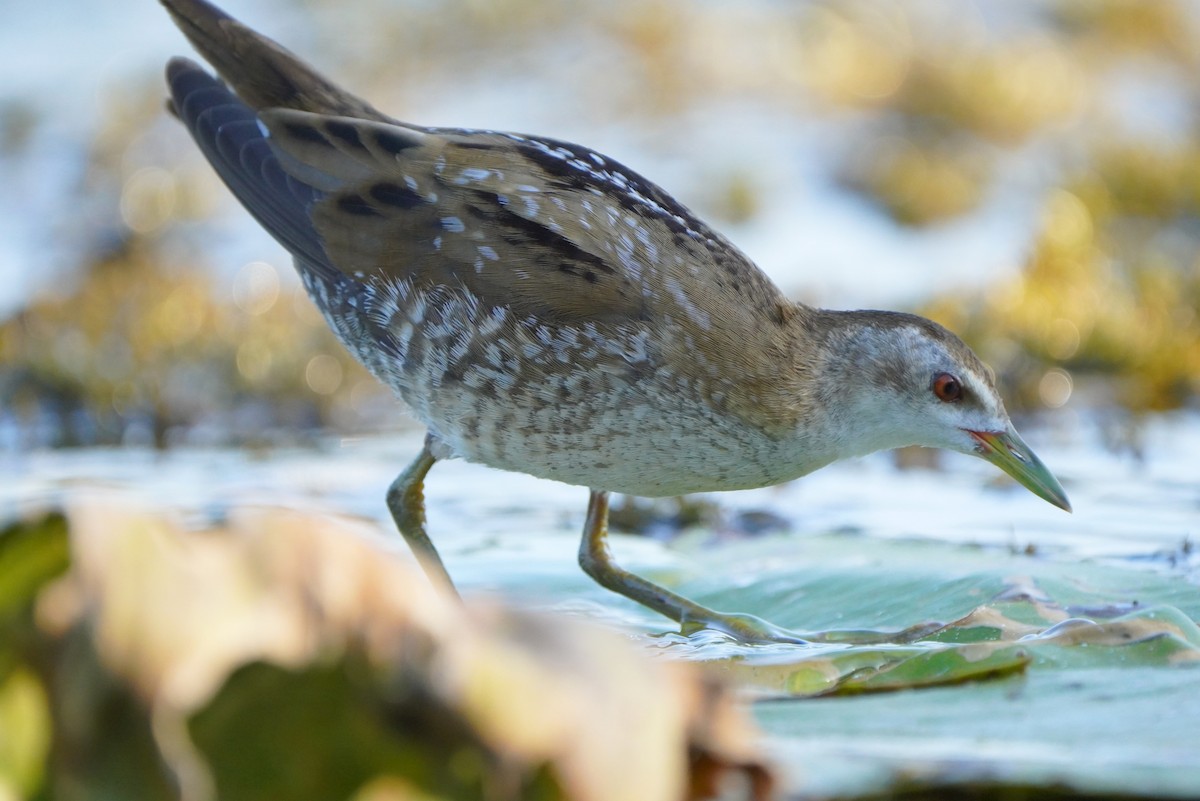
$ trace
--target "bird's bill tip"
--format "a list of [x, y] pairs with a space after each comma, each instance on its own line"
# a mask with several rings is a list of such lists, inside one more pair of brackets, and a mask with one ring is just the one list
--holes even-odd
[[1068, 512], [1072, 511], [1071, 504], [1058, 480], [1011, 427], [1007, 431], [997, 432], [967, 431], [976, 441], [976, 454], [997, 466], [1034, 494], [1052, 504]]

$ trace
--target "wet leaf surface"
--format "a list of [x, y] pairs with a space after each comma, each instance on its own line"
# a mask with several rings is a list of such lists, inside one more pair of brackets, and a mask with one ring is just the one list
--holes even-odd
[[[705, 591], [715, 583], [707, 577], [679, 581], [677, 586], [703, 600], [774, 618], [785, 624], [900, 627], [927, 615], [955, 621], [923, 642], [910, 645], [748, 649], [723, 641], [673, 643], [667, 650], [716, 665], [768, 698], [755, 704], [756, 713], [793, 783], [816, 795], [851, 796], [919, 788], [996, 786], [1058, 788], [1060, 792], [1163, 797], [1193, 797], [1200, 787], [1200, 671], [1200, 588], [1175, 569], [1147, 570], [1143, 565], [1040, 558], [935, 542], [871, 540], [867, 559], [862, 537], [829, 535], [804, 540], [746, 543], [692, 556], [689, 575], [731, 564], [784, 565], [770, 554], [791, 551], [799, 564], [764, 571], [764, 580], [736, 590]], [[787, 586], [804, 600], [786, 604]], [[919, 692], [878, 692], [921, 687]]]

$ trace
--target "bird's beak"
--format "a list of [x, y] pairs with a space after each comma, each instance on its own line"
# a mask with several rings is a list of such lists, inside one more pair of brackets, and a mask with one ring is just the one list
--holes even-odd
[[1011, 426], [1005, 432], [987, 432], [967, 431], [976, 441], [976, 454], [994, 464], [1036, 495], [1062, 509], [1071, 512], [1071, 505], [1060, 483]]

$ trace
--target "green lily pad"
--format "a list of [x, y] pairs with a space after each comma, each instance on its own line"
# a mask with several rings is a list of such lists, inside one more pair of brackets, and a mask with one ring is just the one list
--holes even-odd
[[[551, 578], [556, 593], [586, 598], [592, 611], [653, 635], [646, 640], [668, 655], [697, 660], [747, 688], [778, 764], [788, 773], [782, 785], [815, 797], [850, 797], [898, 792], [1018, 793], [1102, 794], [1135, 797], [1200, 797], [1200, 589], [1181, 572], [1137, 562], [1079, 560], [922, 540], [890, 540], [843, 534], [770, 538], [676, 552], [668, 565], [656, 547], [617, 536], [615, 546], [622, 564], [710, 607], [755, 615], [806, 632], [900, 631], [919, 623], [941, 621], [945, 626], [921, 642], [893, 645], [740, 646], [719, 635], [675, 636], [670, 622], [570, 574], [570, 562]], [[500, 586], [528, 584], [518, 565]]]
[[[807, 540], [792, 549], [822, 551], [818, 566], [807, 568], [798, 561], [770, 572], [765, 581], [734, 591], [705, 591], [716, 582], [700, 576], [678, 585], [704, 602], [745, 610], [786, 624], [903, 627], [933, 616], [955, 620], [912, 653], [912, 647], [849, 646], [833, 654], [797, 652], [789, 665], [775, 649], [770, 670], [795, 679], [774, 688], [795, 695], [848, 697], [759, 702], [755, 710], [783, 764], [796, 772], [789, 783], [815, 795], [854, 796], [908, 787], [917, 791], [951, 787], [976, 794], [983, 788], [1058, 788], [1064, 793], [1195, 798], [1200, 787], [1200, 589], [1181, 576], [1135, 564], [1061, 561], [930, 542], [872, 541], [870, 560], [860, 556], [858, 538], [830, 536], [814, 546]], [[763, 565], [775, 543], [748, 544], [747, 551]], [[713, 555], [713, 563], [738, 564], [738, 546]], [[738, 667], [754, 678], [748, 663], [769, 657], [739, 656]], [[868, 690], [927, 688], [917, 693], [872, 693]], [[891, 665], [879, 662], [889, 652], [895, 655]]]

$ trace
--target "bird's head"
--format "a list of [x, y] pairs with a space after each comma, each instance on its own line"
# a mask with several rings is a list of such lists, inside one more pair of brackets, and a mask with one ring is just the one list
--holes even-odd
[[824, 407], [839, 409], [840, 429], [847, 432], [843, 447], [860, 453], [909, 445], [943, 448], [977, 456], [991, 462], [1035, 494], [1068, 512], [1071, 506], [1060, 483], [1018, 435], [1009, 418], [989, 370], [966, 344], [940, 325], [914, 315], [869, 311], [865, 312], [827, 312], [835, 322], [829, 326], [822, 389]]

